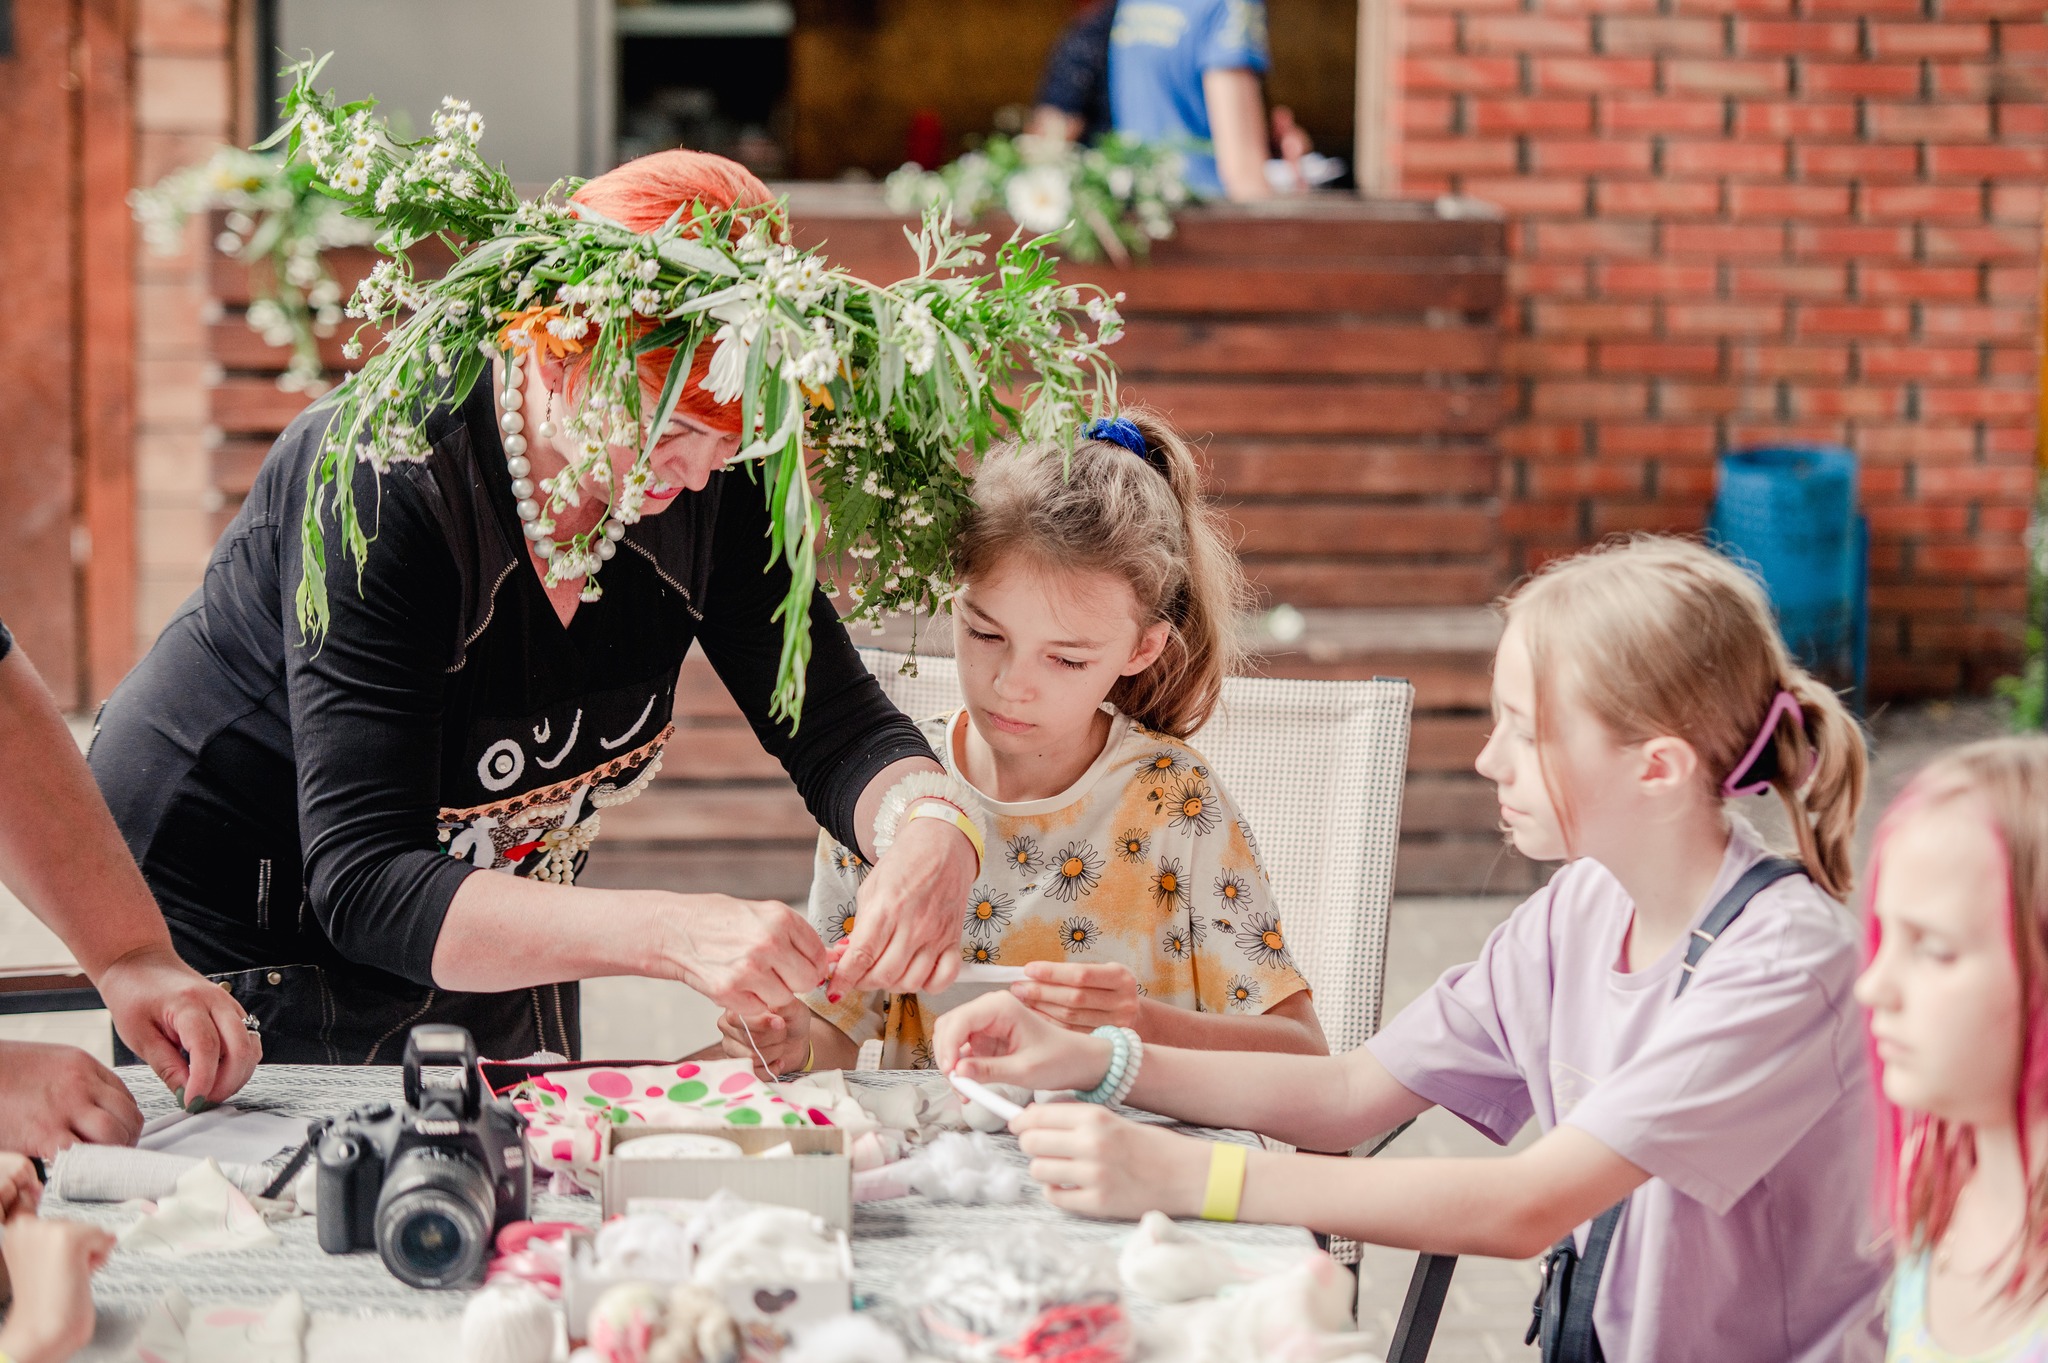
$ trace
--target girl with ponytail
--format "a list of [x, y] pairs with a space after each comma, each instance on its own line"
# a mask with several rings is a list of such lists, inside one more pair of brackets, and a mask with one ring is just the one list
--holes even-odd
[[[1200, 1055], [1149, 1044], [1134, 1057], [1110, 1040], [1060, 1031], [1008, 999], [981, 998], [940, 1020], [937, 1061], [956, 1076], [1042, 1088], [1090, 1088], [1111, 1075], [1131, 1105], [1191, 1122], [1249, 1127], [1303, 1150], [1351, 1151], [1439, 1104], [1503, 1145], [1533, 1119], [1544, 1134], [1507, 1158], [1359, 1160], [1214, 1147], [1083, 1104], [1034, 1104], [1012, 1124], [1054, 1204], [1093, 1215], [1132, 1216], [1147, 1210], [1297, 1224], [1363, 1241], [1437, 1253], [1550, 1258], [1537, 1329], [1545, 1363], [1785, 1363], [1877, 1355], [1875, 1299], [1884, 1275], [1866, 1214], [1871, 1138], [1860, 1022], [1851, 994], [1858, 958], [1856, 925], [1841, 903], [1867, 761], [1859, 729], [1834, 696], [1787, 657], [1760, 587], [1729, 561], [1685, 540], [1639, 537], [1553, 563], [1509, 597], [1494, 672], [1495, 727], [1476, 765], [1495, 784], [1505, 830], [1525, 856], [1567, 864], [1490, 936], [1477, 962], [1451, 970], [1362, 1049], [1340, 1057]], [[1775, 858], [1727, 797], [1775, 789], [1792, 814], [1800, 860]]]
[[[756, 1039], [770, 1067], [852, 1066], [860, 1042], [882, 1039], [885, 1067], [930, 1067], [932, 1022], [975, 990], [973, 966], [1023, 967], [1011, 994], [1063, 1027], [1129, 1026], [1147, 1042], [1211, 1049], [1326, 1051], [1250, 830], [1204, 757], [1185, 741], [1208, 719], [1239, 656], [1238, 626], [1248, 593], [1219, 516], [1203, 497], [1198, 467], [1184, 440], [1155, 415], [1140, 411], [1089, 424], [1078, 443], [1014, 444], [990, 450], [973, 478], [974, 505], [954, 541], [956, 654], [966, 705], [921, 726], [948, 769], [975, 791], [989, 831], [984, 870], [962, 906], [964, 987], [937, 994], [813, 994], [808, 1012], [722, 1020], [728, 1054], [754, 1057]], [[866, 867], [853, 849], [822, 838], [811, 900], [812, 921], [830, 945], [852, 933]]]

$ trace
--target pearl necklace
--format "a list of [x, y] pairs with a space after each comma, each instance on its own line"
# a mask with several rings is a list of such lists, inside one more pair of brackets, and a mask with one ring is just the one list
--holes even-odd
[[[543, 518], [544, 507], [536, 497], [525, 432], [524, 366], [520, 355], [508, 351], [503, 363], [504, 385], [498, 403], [501, 438], [523, 534], [537, 557], [551, 563], [559, 552], [578, 549], [579, 536], [560, 542], [553, 537], [553, 520]], [[622, 540], [627, 526], [615, 513], [607, 513], [601, 532], [586, 556], [579, 600], [585, 603], [596, 602], [603, 594], [595, 579], [598, 566], [616, 556], [618, 542]], [[543, 418], [535, 432], [542, 439], [552, 439], [557, 432], [553, 423]], [[554, 574], [551, 570], [549, 585], [554, 585]]]

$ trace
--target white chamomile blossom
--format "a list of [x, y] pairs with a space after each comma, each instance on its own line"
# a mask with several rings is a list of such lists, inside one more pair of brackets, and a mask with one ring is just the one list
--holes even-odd
[[1071, 220], [1073, 206], [1072, 193], [1065, 170], [1058, 165], [1036, 165], [1028, 168], [1012, 177], [1005, 191], [1005, 204], [1014, 219], [1029, 232], [1042, 233], [1059, 231]]
[[661, 301], [659, 296], [654, 290], [642, 288], [631, 295], [630, 305], [633, 312], [642, 316], [653, 316], [658, 314], [661, 309]]
[[645, 284], [652, 284], [659, 276], [661, 272], [661, 261], [656, 257], [651, 256], [641, 259], [635, 269], [635, 273], [639, 281]]
[[912, 375], [921, 376], [927, 373], [935, 362], [938, 342], [938, 331], [929, 305], [922, 297], [906, 303], [899, 318], [906, 365]]

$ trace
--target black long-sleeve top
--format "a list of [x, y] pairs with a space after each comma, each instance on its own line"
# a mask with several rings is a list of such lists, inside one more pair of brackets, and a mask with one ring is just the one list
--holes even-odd
[[812, 599], [812, 651], [802, 723], [795, 733], [767, 718], [782, 629], [770, 618], [790, 579], [769, 557], [763, 496], [747, 472], [728, 470], [633, 526], [598, 578], [604, 593], [562, 626], [524, 549], [487, 383], [462, 406], [427, 419], [431, 458], [377, 475], [359, 465], [353, 489], [372, 546], [360, 567], [328, 536], [330, 627], [310, 644], [297, 623], [302, 508], [327, 413], [305, 413], [277, 440], [195, 592], [103, 709], [89, 760], [186, 960], [224, 981], [262, 1025], [267, 1059], [320, 1063], [393, 1062], [411, 1024], [433, 1020], [468, 1025], [485, 1055], [579, 1051], [574, 985], [470, 995], [435, 988], [430, 967], [443, 918], [460, 882], [482, 871], [570, 880], [607, 808], [646, 787], [667, 748], [679, 666], [694, 639], [822, 824], [850, 846], [858, 796], [886, 764], [931, 750], [866, 672], [822, 591]]

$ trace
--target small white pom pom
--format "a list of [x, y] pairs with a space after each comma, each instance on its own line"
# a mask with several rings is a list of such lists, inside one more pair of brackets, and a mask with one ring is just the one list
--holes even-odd
[[492, 1286], [474, 1296], [465, 1309], [459, 1331], [466, 1363], [547, 1363], [553, 1356], [557, 1334], [555, 1307], [537, 1289], [523, 1283]]

